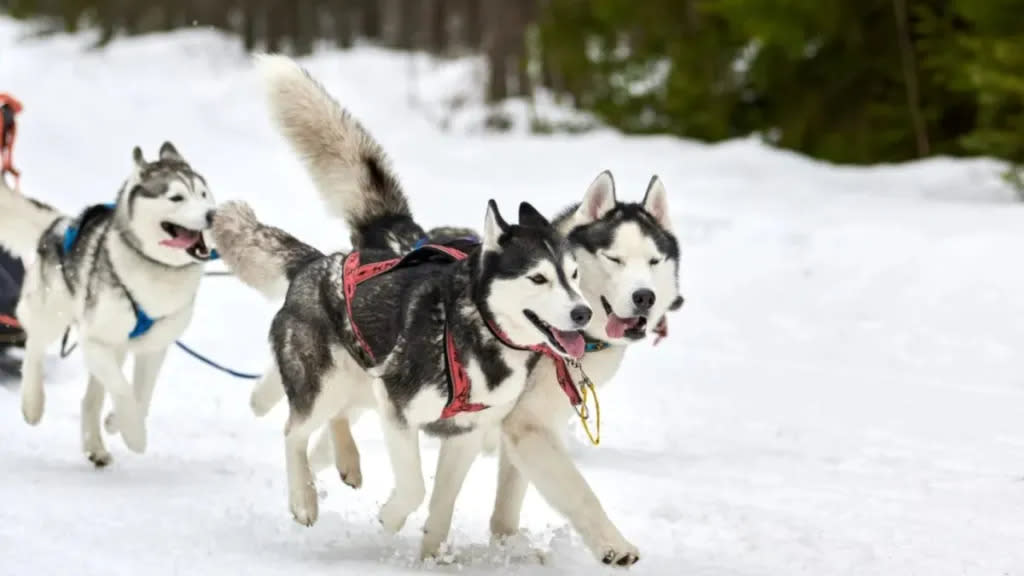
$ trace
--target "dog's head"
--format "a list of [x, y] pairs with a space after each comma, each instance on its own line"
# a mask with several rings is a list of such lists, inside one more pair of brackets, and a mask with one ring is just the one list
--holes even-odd
[[589, 323], [593, 313], [579, 290], [579, 272], [575, 258], [567, 243], [547, 219], [528, 203], [520, 204], [518, 225], [507, 224], [493, 199], [488, 205], [480, 255], [481, 259], [475, 286], [475, 300], [492, 318], [513, 343], [523, 346], [546, 344], [562, 355], [572, 357], [581, 357], [585, 348], [582, 332]]
[[134, 167], [118, 201], [121, 224], [132, 236], [139, 249], [156, 260], [175, 267], [208, 260], [211, 253], [211, 245], [208, 231], [212, 224], [215, 202], [203, 177], [194, 171], [170, 142], [165, 142], [160, 148], [158, 160], [146, 162], [139, 146], [133, 149]]
[[641, 203], [623, 203], [616, 200], [615, 184], [610, 172], [605, 171], [596, 178], [587, 191], [582, 202], [570, 215], [568, 237], [581, 267], [583, 293], [595, 309], [595, 322], [588, 331], [593, 337], [616, 343], [641, 340], [669, 310], [677, 308], [683, 303], [678, 286], [679, 247], [672, 230], [665, 187], [657, 176], [652, 177]]

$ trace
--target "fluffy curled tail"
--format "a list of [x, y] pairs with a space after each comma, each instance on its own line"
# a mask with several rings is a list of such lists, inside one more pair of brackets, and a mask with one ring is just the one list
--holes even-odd
[[351, 229], [353, 248], [397, 249], [408, 250], [424, 233], [413, 220], [407, 199], [384, 151], [371, 135], [329, 95], [322, 85], [291, 59], [277, 55], [262, 55], [257, 58], [257, 65], [264, 78], [272, 117], [278, 128], [307, 167], [322, 199], [331, 214], [344, 220]]
[[218, 252], [228, 266], [242, 282], [261, 292], [269, 298], [280, 298], [286, 293], [290, 280], [310, 262], [324, 256], [319, 250], [302, 242], [281, 229], [261, 223], [247, 204], [243, 202], [228, 202], [218, 208], [214, 219], [213, 232]]
[[0, 178], [0, 246], [23, 260], [28, 259], [36, 253], [41, 237], [57, 218], [61, 218], [62, 214], [50, 206], [24, 196], [9, 188]]

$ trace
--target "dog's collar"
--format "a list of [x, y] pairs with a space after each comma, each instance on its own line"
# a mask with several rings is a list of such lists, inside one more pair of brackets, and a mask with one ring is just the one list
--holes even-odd
[[611, 347], [611, 344], [605, 341], [588, 337], [584, 333], [585, 345], [585, 352], [589, 353], [601, 351]]

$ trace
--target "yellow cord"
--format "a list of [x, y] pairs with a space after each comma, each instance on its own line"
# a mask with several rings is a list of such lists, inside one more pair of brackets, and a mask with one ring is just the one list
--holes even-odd
[[[598, 446], [600, 443], [600, 429], [601, 425], [600, 406], [596, 390], [589, 378], [585, 378], [581, 387], [581, 397], [582, 401], [581, 408], [577, 412], [584, 430], [593, 446]], [[588, 396], [592, 396], [594, 401], [594, 410], [596, 418], [596, 436], [591, 430], [589, 424], [589, 410], [587, 404]]]

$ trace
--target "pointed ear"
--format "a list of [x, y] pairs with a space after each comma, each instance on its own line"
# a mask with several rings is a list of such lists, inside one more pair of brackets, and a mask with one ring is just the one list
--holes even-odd
[[653, 175], [643, 201], [643, 207], [658, 223], [664, 229], [670, 231], [672, 230], [671, 220], [669, 214], [666, 189], [657, 175]]
[[485, 217], [483, 247], [483, 251], [496, 251], [500, 250], [500, 245], [499, 241], [504, 232], [508, 230], [508, 225], [502, 217], [494, 200], [493, 199], [488, 202], [488, 209]]
[[165, 141], [161, 147], [159, 153], [160, 160], [167, 160], [171, 161], [184, 162], [183, 158], [171, 142]]
[[140, 170], [146, 166], [147, 164], [144, 158], [142, 150], [139, 146], [135, 146], [132, 151], [133, 159], [136, 169]]
[[529, 227], [540, 228], [549, 227], [550, 223], [540, 212], [527, 202], [521, 202], [519, 209], [519, 225]]
[[616, 206], [615, 185], [611, 172], [606, 170], [597, 176], [588, 189], [577, 211], [577, 223], [586, 224], [600, 219]]

